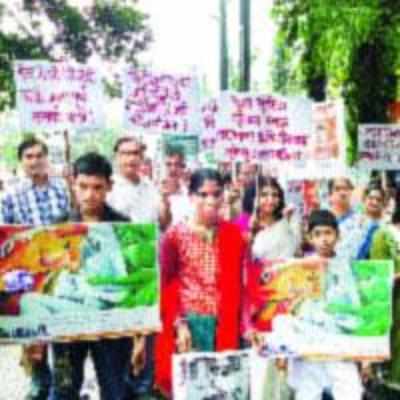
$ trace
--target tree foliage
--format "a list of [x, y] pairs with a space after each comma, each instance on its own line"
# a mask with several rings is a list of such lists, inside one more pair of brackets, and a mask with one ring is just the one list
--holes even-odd
[[151, 32], [147, 25], [147, 16], [140, 11], [136, 4], [136, 0], [94, 0], [93, 4], [83, 9], [71, 4], [68, 0], [0, 0], [0, 110], [14, 105], [15, 99], [15, 89], [12, 70], [13, 62], [18, 59], [74, 60], [78, 62], [85, 62], [94, 56], [101, 60], [112, 62], [122, 60], [133, 64], [137, 64], [137, 54], [146, 49], [151, 39]]
[[388, 104], [396, 99], [399, 90], [400, 58], [400, 9], [396, 0], [337, 0], [333, 2], [329, 0], [275, 0], [272, 13], [279, 28], [275, 43], [275, 54], [273, 70], [273, 81], [274, 89], [285, 94], [305, 94], [319, 101], [327, 98], [344, 97], [348, 118], [347, 128], [349, 141], [348, 158], [351, 163], [355, 161], [358, 123], [375, 122], [388, 122]]

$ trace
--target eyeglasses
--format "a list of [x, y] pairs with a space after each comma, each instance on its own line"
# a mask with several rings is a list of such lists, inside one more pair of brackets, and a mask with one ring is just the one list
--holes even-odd
[[212, 197], [216, 199], [220, 198], [222, 194], [222, 191], [217, 191], [213, 193], [202, 192], [198, 192], [195, 194], [203, 199], [206, 199], [208, 197]]
[[142, 151], [140, 150], [133, 150], [131, 151], [121, 151], [117, 152], [121, 155], [126, 156], [137, 156], [142, 154]]

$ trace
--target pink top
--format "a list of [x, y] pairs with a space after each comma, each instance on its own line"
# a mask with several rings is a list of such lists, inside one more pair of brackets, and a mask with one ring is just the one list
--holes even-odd
[[233, 223], [237, 226], [238, 226], [242, 234], [244, 234], [248, 233], [249, 229], [250, 221], [250, 216], [248, 213], [244, 212], [243, 212], [237, 216], [234, 220]]

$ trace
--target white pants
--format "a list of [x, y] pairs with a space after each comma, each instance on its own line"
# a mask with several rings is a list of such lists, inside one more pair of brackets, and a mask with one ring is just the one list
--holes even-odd
[[323, 391], [327, 389], [331, 392], [335, 400], [361, 400], [363, 390], [360, 375], [355, 363], [342, 361], [336, 362], [318, 362], [299, 360], [295, 360], [291, 366], [289, 374], [289, 382], [295, 391], [295, 400], [321, 400]]

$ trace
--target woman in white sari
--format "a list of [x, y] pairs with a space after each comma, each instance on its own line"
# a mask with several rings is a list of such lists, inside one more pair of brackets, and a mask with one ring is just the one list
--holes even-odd
[[299, 217], [292, 212], [285, 212], [285, 203], [283, 190], [276, 179], [260, 177], [258, 184], [257, 193], [255, 201], [255, 207], [251, 224], [253, 240], [252, 245], [252, 254], [255, 258], [272, 260], [277, 259], [293, 258], [298, 250], [301, 240], [301, 233]]
[[[259, 177], [255, 193], [253, 216], [250, 223], [251, 229], [251, 249], [252, 257], [261, 260], [279, 260], [292, 259], [296, 254], [300, 246], [301, 240], [301, 227], [299, 218], [292, 212], [287, 212], [285, 205], [284, 192], [277, 180], [273, 178], [269, 178]], [[273, 362], [265, 360], [268, 364], [266, 371], [263, 400], [286, 400], [291, 397], [290, 390], [284, 378]], [[251, 332], [248, 336], [254, 345], [259, 341], [260, 335], [256, 332]]]

